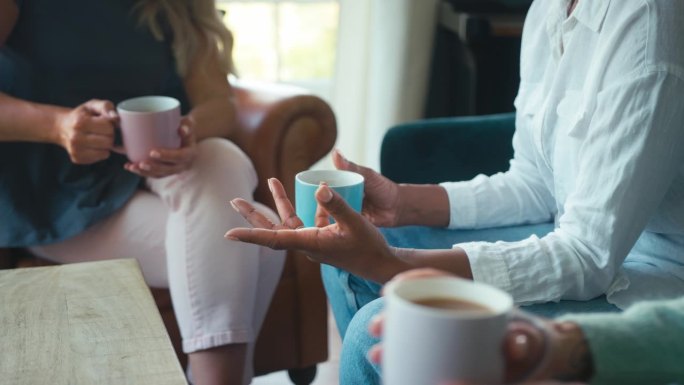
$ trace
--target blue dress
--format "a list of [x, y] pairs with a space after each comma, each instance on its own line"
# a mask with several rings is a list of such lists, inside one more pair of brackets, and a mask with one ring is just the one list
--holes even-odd
[[[180, 100], [184, 114], [189, 108], [182, 82], [175, 69], [175, 63], [170, 44], [173, 36], [168, 32], [164, 41], [155, 40], [148, 28], [140, 24], [134, 8], [136, 0], [32, 0], [19, 3], [20, 13], [17, 24], [0, 52], [0, 91], [16, 97], [36, 102], [69, 107], [74, 107], [94, 98], [110, 100], [115, 103], [127, 98], [151, 94], [172, 96]], [[0, 247], [19, 247], [57, 242], [77, 234], [116, 211], [128, 201], [140, 186], [142, 178], [124, 170], [125, 157], [114, 154], [107, 160], [88, 165], [74, 165], [64, 148], [52, 144], [9, 142], [0, 142]]]

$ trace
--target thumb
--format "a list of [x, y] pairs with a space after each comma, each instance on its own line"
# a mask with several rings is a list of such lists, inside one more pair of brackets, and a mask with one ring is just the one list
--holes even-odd
[[349, 161], [346, 157], [344, 157], [338, 149], [333, 150], [332, 159], [334, 165], [337, 169], [356, 172], [366, 176], [364, 172], [364, 167], [362, 167], [353, 162]]
[[319, 205], [323, 207], [328, 214], [333, 217], [336, 222], [341, 225], [349, 225], [357, 220], [360, 215], [351, 208], [341, 196], [326, 184], [321, 184], [316, 192], [316, 198]]

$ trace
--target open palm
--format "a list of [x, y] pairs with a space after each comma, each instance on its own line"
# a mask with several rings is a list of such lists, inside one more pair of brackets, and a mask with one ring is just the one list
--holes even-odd
[[[393, 249], [389, 247], [380, 233], [372, 223], [349, 207], [343, 199], [328, 186], [323, 185], [316, 191], [316, 198], [322, 209], [317, 221], [318, 227], [304, 228], [301, 219], [296, 216], [293, 205], [286, 195], [282, 183], [273, 177], [269, 183], [281, 221], [280, 225], [273, 223], [262, 213], [258, 211], [248, 202], [242, 199], [235, 199], [230, 203], [254, 228], [234, 228], [226, 233], [226, 238], [261, 245], [276, 249], [285, 249], [300, 250], [314, 261], [335, 266], [368, 279], [384, 282], [400, 271], [408, 268], [394, 256]], [[331, 225], [327, 220], [328, 214], [336, 220]]]

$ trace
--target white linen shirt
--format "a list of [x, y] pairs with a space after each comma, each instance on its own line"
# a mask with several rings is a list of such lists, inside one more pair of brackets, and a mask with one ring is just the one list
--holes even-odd
[[534, 236], [518, 242], [473, 242], [454, 245], [466, 250], [475, 280], [489, 283], [510, 292], [519, 305], [564, 299], [587, 300], [605, 293], [609, 302], [623, 308], [639, 300], [684, 296], [684, 0], [581, 0], [571, 16], [567, 15], [569, 0], [536, 0], [530, 8], [524, 28], [521, 56], [521, 84], [515, 104], [517, 110], [516, 129], [513, 140], [514, 154], [509, 171], [488, 177], [481, 175], [468, 182], [442, 183], [448, 193], [451, 213], [450, 228], [467, 229], [555, 221], [555, 230], [542, 238]]

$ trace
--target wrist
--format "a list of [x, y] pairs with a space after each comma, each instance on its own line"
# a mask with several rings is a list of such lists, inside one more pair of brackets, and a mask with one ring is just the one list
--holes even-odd
[[378, 269], [378, 275], [375, 280], [384, 284], [393, 278], [398, 274], [416, 267], [412, 264], [411, 264], [407, 255], [406, 254], [410, 252], [410, 249], [397, 248], [390, 246], [387, 251], [387, 255], [382, 259], [385, 261], [380, 269]]
[[64, 147], [64, 143], [62, 129], [65, 120], [68, 114], [68, 110], [58, 107], [54, 107], [52, 108], [48, 108], [45, 112], [45, 118], [47, 130], [45, 132], [46, 137], [44, 139], [45, 142], [57, 145]]
[[441, 186], [432, 184], [399, 184], [399, 200], [397, 205], [400, 209], [397, 220], [397, 225], [421, 225], [435, 227], [444, 227], [448, 226], [450, 217], [448, 196], [445, 190]]

